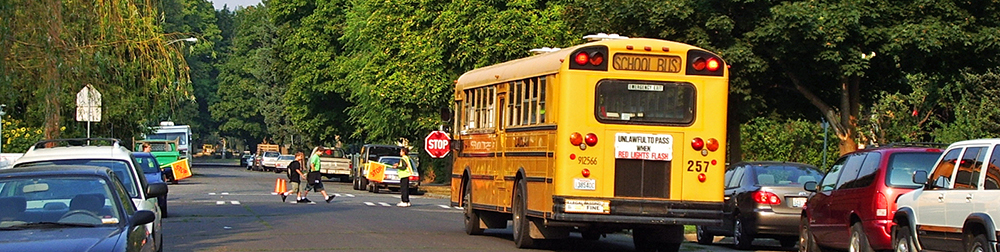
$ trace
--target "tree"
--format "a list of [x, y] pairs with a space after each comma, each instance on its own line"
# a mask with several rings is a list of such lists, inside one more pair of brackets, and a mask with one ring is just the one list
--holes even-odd
[[220, 66], [219, 85], [217, 92], [220, 101], [209, 106], [212, 116], [219, 124], [220, 135], [248, 139], [247, 144], [252, 146], [271, 137], [270, 125], [280, 120], [280, 105], [278, 97], [282, 94], [279, 84], [280, 78], [276, 69], [278, 61], [274, 53], [275, 39], [275, 28], [269, 21], [267, 7], [262, 4], [235, 10], [235, 29], [229, 54], [225, 57], [224, 63]]
[[217, 125], [210, 115], [209, 106], [217, 102], [218, 98], [216, 94], [218, 72], [216, 65], [221, 56], [220, 51], [225, 50], [218, 45], [222, 39], [221, 32], [217, 24], [218, 20], [211, 2], [204, 0], [163, 0], [161, 4], [164, 18], [163, 25], [165, 32], [181, 37], [194, 37], [199, 40], [193, 44], [177, 43], [173, 45], [183, 49], [186, 61], [190, 70], [190, 78], [194, 91], [195, 102], [182, 103], [177, 107], [160, 115], [162, 120], [172, 120], [179, 124], [186, 124], [192, 126], [194, 142], [202, 142], [207, 139], [217, 130]]
[[75, 111], [75, 93], [87, 84], [92, 84], [104, 94], [104, 123], [95, 124], [96, 132], [108, 132], [111, 137], [131, 138], [144, 130], [136, 125], [146, 122], [144, 116], [168, 106], [171, 101], [189, 100], [191, 86], [186, 84], [187, 74], [185, 63], [179, 52], [164, 45], [174, 37], [163, 34], [156, 19], [156, 8], [148, 3], [124, 0], [94, 2], [49, 0], [43, 1], [29, 1], [13, 0], [0, 3], [1, 21], [5, 30], [0, 46], [4, 63], [1, 81], [5, 90], [26, 90], [19, 93], [9, 95], [13, 101], [11, 114], [16, 118], [23, 119], [27, 126], [43, 125], [45, 139], [59, 138], [63, 132], [77, 136], [83, 135], [78, 123], [72, 122]]

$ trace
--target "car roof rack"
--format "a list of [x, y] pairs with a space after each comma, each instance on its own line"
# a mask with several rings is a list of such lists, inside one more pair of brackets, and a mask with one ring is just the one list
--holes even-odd
[[[44, 140], [37, 142], [31, 147], [29, 151], [38, 148], [67, 147], [70, 146], [112, 146], [116, 148], [120, 146], [120, 140], [116, 138], [68, 138], [64, 139], [56, 139]], [[110, 141], [110, 145], [104, 143], [109, 143]]]
[[932, 142], [893, 142], [883, 146], [879, 146], [879, 148], [902, 147], [921, 147], [942, 148], [947, 148], [948, 144]]

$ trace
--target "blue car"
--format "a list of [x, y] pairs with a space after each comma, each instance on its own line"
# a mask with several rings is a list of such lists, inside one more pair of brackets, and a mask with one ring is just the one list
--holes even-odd
[[[148, 210], [137, 210], [124, 187], [113, 171], [104, 167], [88, 166], [38, 166], [29, 168], [0, 170], [0, 251], [156, 251], [151, 231], [144, 225], [155, 221], [155, 213]], [[153, 187], [150, 195], [163, 194], [166, 187]]]
[[[132, 152], [132, 155], [138, 166], [140, 166], [148, 183], [165, 183], [166, 179], [166, 171], [159, 168], [160, 166], [158, 162], [151, 153], [143, 152]], [[167, 210], [167, 195], [165, 194], [157, 197], [157, 203], [161, 210], [161, 218], [166, 218], [168, 213]]]

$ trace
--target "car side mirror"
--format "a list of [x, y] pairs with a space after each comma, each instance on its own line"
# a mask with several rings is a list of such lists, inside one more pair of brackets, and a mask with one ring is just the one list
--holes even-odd
[[130, 219], [130, 225], [134, 227], [147, 224], [153, 222], [155, 219], [155, 215], [152, 211], [146, 210], [141, 210], [134, 213]]
[[912, 182], [916, 184], [921, 184], [921, 185], [925, 184], [928, 180], [928, 175], [927, 171], [920, 170], [916, 170], [918, 171], [915, 171], [913, 176], [912, 178]]
[[804, 190], [811, 192], [815, 192], [819, 189], [817, 187], [818, 183], [815, 181], [809, 181], [804, 183]]
[[146, 194], [147, 193], [148, 198], [152, 198], [160, 196], [165, 195], [168, 193], [167, 185], [164, 183], [152, 183], [147, 186]]

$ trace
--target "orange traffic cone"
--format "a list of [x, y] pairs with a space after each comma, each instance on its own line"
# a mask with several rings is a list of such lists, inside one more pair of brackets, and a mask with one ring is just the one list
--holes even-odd
[[286, 184], [285, 180], [279, 178], [277, 179], [276, 180], [276, 185], [275, 183], [274, 193], [280, 194], [285, 192], [286, 190]]

